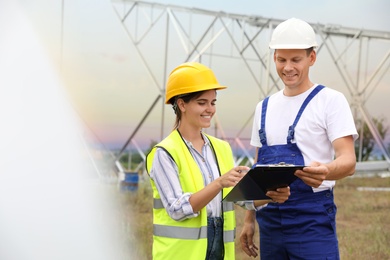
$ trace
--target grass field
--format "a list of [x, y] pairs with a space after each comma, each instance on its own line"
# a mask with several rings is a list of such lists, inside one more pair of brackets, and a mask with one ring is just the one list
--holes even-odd
[[[390, 187], [390, 178], [384, 178], [376, 177], [366, 178], [350, 177], [337, 182], [335, 190], [335, 200], [338, 208], [337, 219], [337, 230], [338, 234], [341, 259], [345, 260], [370, 259], [390, 259], [390, 192], [386, 191], [374, 191], [357, 189], [360, 187]], [[116, 189], [114, 194], [119, 200], [118, 218], [121, 220], [123, 233], [119, 235], [126, 245], [137, 245], [130, 248], [132, 249], [124, 248], [123, 255], [131, 256], [131, 259], [151, 259], [152, 231], [152, 197], [149, 183], [147, 179], [145, 182], [140, 182], [137, 192], [121, 192]], [[254, 259], [246, 256], [241, 250], [238, 239], [241, 229], [244, 212], [241, 208], [237, 208], [236, 213], [237, 224], [236, 243], [236, 260]]]

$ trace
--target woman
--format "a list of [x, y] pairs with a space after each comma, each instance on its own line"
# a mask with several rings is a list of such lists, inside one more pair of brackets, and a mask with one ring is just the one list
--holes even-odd
[[[154, 203], [153, 212], [154, 231], [153, 242], [153, 259], [196, 259], [235, 259], [234, 243], [235, 231], [235, 224], [234, 205], [230, 202], [222, 202], [222, 198], [237, 184], [250, 168], [245, 166], [234, 166], [232, 151], [228, 143], [204, 133], [201, 129], [210, 127], [212, 118], [216, 111], [216, 90], [227, 88], [219, 85], [212, 71], [207, 67], [198, 63], [184, 63], [173, 70], [168, 78], [165, 104], [171, 104], [176, 115], [174, 129], [168, 137], [154, 147], [147, 157], [147, 168], [153, 190]], [[274, 198], [283, 202], [289, 195], [287, 188], [283, 193], [273, 192], [278, 195]], [[253, 209], [253, 202], [248, 202], [247, 207]]]

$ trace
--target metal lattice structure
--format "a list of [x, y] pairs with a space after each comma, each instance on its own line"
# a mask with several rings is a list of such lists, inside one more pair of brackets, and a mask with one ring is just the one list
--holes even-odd
[[[172, 68], [185, 61], [200, 61], [213, 69], [220, 81], [232, 88], [239, 86], [243, 91], [237, 91], [236, 99], [254, 103], [252, 111], [240, 110], [240, 106], [232, 110], [230, 105], [223, 108], [224, 113], [228, 113], [235, 117], [235, 124], [242, 126], [239, 130], [231, 131], [227, 135], [218, 119], [215, 120], [215, 135], [230, 141], [237, 157], [237, 165], [246, 158], [253, 164], [253, 154], [247, 142], [251, 131], [254, 107], [258, 101], [282, 88], [283, 84], [273, 69], [272, 54], [267, 46], [273, 30], [283, 20], [254, 16], [211, 11], [193, 8], [129, 0], [113, 0], [112, 5], [136, 52], [145, 70], [145, 74], [149, 77], [155, 86], [154, 90], [147, 94], [153, 102], [143, 111], [144, 115], [132, 133], [118, 156], [124, 151], [129, 143], [135, 141], [140, 134], [139, 130], [148, 127], [145, 123], [154, 111], [159, 113], [161, 139], [167, 132], [165, 121], [172, 111], [165, 112], [164, 99], [166, 77]], [[378, 31], [344, 27], [340, 25], [318, 24], [311, 23], [316, 32], [318, 43], [316, 69], [312, 70], [315, 78], [320, 81], [338, 86], [348, 99], [356, 120], [363, 120], [368, 126], [386, 162], [388, 168], [390, 164], [389, 154], [366, 105], [380, 87], [390, 87], [389, 69], [390, 65], [390, 32]], [[235, 73], [226, 73], [232, 69]]]

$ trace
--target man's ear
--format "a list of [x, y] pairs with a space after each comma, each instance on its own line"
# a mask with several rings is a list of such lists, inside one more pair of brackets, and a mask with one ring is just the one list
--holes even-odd
[[310, 54], [310, 58], [309, 56], [310, 60], [310, 66], [311, 66], [315, 63], [316, 59], [316, 53], [314, 49]]

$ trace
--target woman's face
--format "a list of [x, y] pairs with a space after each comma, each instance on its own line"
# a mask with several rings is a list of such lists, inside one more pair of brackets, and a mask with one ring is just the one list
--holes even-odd
[[179, 102], [178, 105], [181, 110], [182, 114], [182, 120], [181, 124], [188, 124], [193, 127], [201, 129], [210, 127], [212, 118], [216, 111], [216, 90], [209, 90], [204, 92], [196, 98], [192, 99], [187, 103], [183, 102]]

